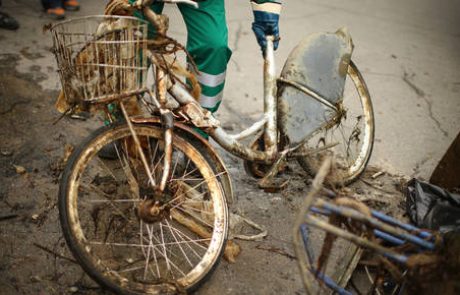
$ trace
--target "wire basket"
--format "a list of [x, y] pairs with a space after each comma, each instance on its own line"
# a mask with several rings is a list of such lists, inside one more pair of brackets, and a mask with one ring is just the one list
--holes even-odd
[[148, 66], [146, 54], [147, 50], [147, 22], [133, 17], [107, 16], [90, 16], [74, 19], [56, 24], [50, 29], [53, 35], [54, 51], [58, 66], [63, 91], [68, 104], [75, 104], [83, 102], [96, 103], [107, 103], [145, 91], [146, 78]]

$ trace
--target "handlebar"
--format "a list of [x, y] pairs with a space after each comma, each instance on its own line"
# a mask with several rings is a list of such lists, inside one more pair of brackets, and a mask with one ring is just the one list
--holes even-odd
[[156, 14], [151, 8], [150, 10], [150, 5], [155, 2], [172, 3], [182, 3], [190, 5], [198, 9], [198, 3], [192, 0], [136, 0], [133, 4], [129, 5], [133, 8], [142, 11], [147, 20], [154, 26], [157, 33], [161, 36], [165, 36], [169, 26], [169, 20], [166, 15], [162, 15]]

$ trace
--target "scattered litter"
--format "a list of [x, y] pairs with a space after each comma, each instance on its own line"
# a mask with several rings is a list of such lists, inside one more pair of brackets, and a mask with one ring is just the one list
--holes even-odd
[[[266, 229], [262, 226], [261, 226], [250, 220], [237, 214], [231, 213], [230, 216], [230, 227], [229, 225], [230, 232], [229, 234], [230, 238], [252, 241], [260, 240], [266, 237], [268, 233]], [[250, 234], [243, 234], [242, 232], [245, 224], [250, 226], [258, 231], [258, 233]]]
[[37, 275], [30, 277], [30, 281], [34, 283], [40, 282], [43, 280]]
[[374, 179], [375, 179], [385, 174], [385, 172], [381, 171], [379, 172], [378, 172], [374, 174], [371, 176], [373, 180]]
[[34, 220], [38, 220], [39, 216], [39, 214], [34, 214], [30, 217]]
[[69, 292], [71, 293], [75, 293], [79, 291], [78, 287], [74, 286], [73, 286], [69, 288]]
[[27, 172], [25, 168], [22, 166], [17, 165], [13, 165], [13, 166], [15, 169], [17, 174], [25, 174]]
[[10, 150], [4, 149], [3, 148], [0, 152], [2, 156], [8, 157], [13, 155], [13, 152]]
[[85, 121], [91, 117], [90, 113], [88, 112], [77, 112], [79, 113], [74, 113], [70, 115], [70, 118], [80, 120]]
[[441, 188], [426, 182], [423, 182], [413, 178], [407, 185], [407, 191], [406, 195], [407, 199], [406, 204], [406, 209], [409, 216], [413, 223], [420, 227], [438, 230], [443, 233], [454, 230], [460, 230], [460, 195], [452, 194]]

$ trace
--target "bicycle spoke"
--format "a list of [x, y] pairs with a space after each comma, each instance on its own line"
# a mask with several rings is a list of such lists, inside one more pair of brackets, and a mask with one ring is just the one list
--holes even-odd
[[[109, 204], [119, 213], [120, 213], [123, 218], [129, 223], [131, 222], [125, 214], [116, 206], [113, 203], [111, 199], [111, 196], [107, 194], [95, 186], [93, 185], [89, 185], [90, 186], [94, 189], [93, 190], [97, 191], [108, 200]], [[89, 190], [88, 185], [83, 184], [80, 186], [85, 189]]]
[[178, 242], [177, 238], [172, 229], [170, 225], [168, 220], [166, 218], [166, 225], [167, 225], [170, 232], [180, 249], [185, 258], [192, 268], [194, 266], [188, 257], [185, 253], [184, 249], [182, 247], [181, 243]]

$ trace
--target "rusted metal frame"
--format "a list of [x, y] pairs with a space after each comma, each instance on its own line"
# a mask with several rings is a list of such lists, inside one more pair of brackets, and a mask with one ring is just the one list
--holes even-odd
[[[260, 161], [268, 164], [272, 162], [274, 158], [269, 158], [265, 152], [253, 150], [250, 148], [244, 145], [239, 141], [227, 133], [220, 127], [213, 128], [209, 128], [205, 131], [221, 146], [227, 151], [232, 154], [240, 158], [252, 161]], [[180, 85], [174, 84], [169, 90], [170, 92], [181, 105], [184, 105], [190, 103], [198, 104], [190, 95], [186, 90], [179, 86]]]
[[325, 179], [330, 170], [332, 163], [332, 157], [326, 157], [312, 183], [311, 188], [300, 207], [293, 226], [293, 239], [294, 249], [298, 260], [298, 264], [305, 290], [308, 295], [315, 295], [315, 294], [312, 288], [312, 282], [316, 279], [311, 272], [312, 266], [305, 250], [300, 229], [305, 222], [305, 214], [310, 211], [310, 209], [314, 202], [315, 198], [321, 190]]
[[[181, 105], [185, 105], [191, 103], [199, 105], [193, 97], [189, 94], [187, 90], [182, 87], [178, 84], [171, 84], [168, 91]], [[265, 126], [267, 120], [265, 116], [263, 118], [256, 122], [251, 126], [240, 133], [235, 135], [226, 134], [225, 136], [230, 138], [234, 140], [240, 140], [257, 133], [259, 131]]]
[[134, 95], [140, 94], [148, 91], [148, 89], [146, 88], [130, 91], [124, 93], [107, 95], [84, 100], [85, 102], [97, 104], [101, 103], [106, 104], [112, 102], [116, 100], [122, 100], [127, 99], [133, 96]]
[[278, 135], [277, 128], [277, 99], [276, 95], [277, 89], [276, 73], [274, 53], [274, 36], [267, 36], [266, 40], [267, 44], [265, 51], [264, 66], [264, 113], [266, 121], [264, 135], [265, 152], [268, 157], [273, 157], [277, 152]]
[[[265, 152], [253, 150], [228, 134], [220, 127], [213, 128], [209, 128], [205, 131], [220, 145], [227, 151], [232, 154], [236, 156], [247, 160], [254, 161], [258, 161], [263, 162], [269, 164], [274, 160], [274, 157], [269, 157]], [[199, 105], [196, 101], [184, 88], [177, 84], [173, 84], [169, 89], [169, 93], [182, 105], [185, 105], [189, 103], [193, 103]]]
[[[345, 285], [349, 278], [349, 277], [340, 283], [335, 282], [332, 278], [328, 276], [324, 273], [319, 273], [316, 268], [315, 269], [312, 265], [309, 269], [311, 273], [315, 276], [315, 278], [320, 280], [324, 282], [324, 284], [332, 290], [336, 292], [341, 295], [351, 295], [353, 294], [342, 287]], [[313, 254], [310, 247], [308, 242], [309, 236], [309, 230], [307, 225], [304, 223], [300, 225], [300, 230], [304, 245], [304, 250], [307, 254], [310, 264], [313, 264]], [[362, 248], [357, 247], [355, 251], [358, 252], [353, 256], [353, 260], [359, 260], [361, 256]], [[360, 261], [352, 261], [353, 264], [356, 264]], [[351, 272], [355, 269], [353, 268]], [[351, 276], [350, 272], [349, 276]]]
[[310, 96], [319, 102], [323, 104], [338, 113], [338, 109], [335, 105], [331, 103], [325, 98], [313, 90], [305, 86], [293, 81], [284, 79], [285, 78], [280, 77], [277, 81], [288, 85], [293, 87], [302, 92]]
[[162, 175], [159, 186], [159, 191], [163, 192], [166, 187], [167, 182], [169, 175], [171, 171], [172, 151], [173, 146], [172, 141], [172, 136], [174, 124], [173, 116], [170, 110], [166, 106], [167, 100], [166, 96], [167, 92], [167, 76], [165, 72], [159, 67], [155, 70], [156, 75], [155, 79], [156, 83], [157, 98], [160, 105], [160, 110], [163, 132], [164, 130], [164, 139], [165, 143], [163, 165], [163, 170]]
[[[277, 159], [273, 163], [268, 172], [259, 182], [258, 184], [260, 188], [274, 187], [273, 186], [273, 178], [278, 174], [279, 170], [279, 168], [284, 162], [288, 153], [288, 150], [283, 151], [277, 155]], [[288, 183], [286, 182], [285, 182], [280, 185], [275, 185], [276, 189], [281, 189]]]
[[400, 221], [384, 214], [375, 210], [371, 210], [371, 212], [372, 216], [382, 221], [383, 222], [402, 228], [402, 229], [407, 231], [418, 236], [423, 239], [431, 239], [435, 237], [430, 233], [430, 232], [422, 230], [414, 226]]
[[142, 164], [143, 164], [147, 174], [152, 187], [156, 187], [156, 183], [153, 177], [148, 163], [142, 148], [138, 137], [135, 131], [132, 123], [127, 112], [123, 102], [120, 102], [120, 107], [124, 116], [131, 133], [137, 150], [141, 158]]
[[263, 118], [256, 122], [252, 125], [238, 134], [232, 135], [228, 135], [232, 138], [236, 140], [241, 140], [253, 135], [254, 135], [261, 131], [265, 126], [267, 122], [267, 118], [265, 117], [263, 117]]
[[[217, 167], [221, 176], [219, 177], [225, 178], [224, 183], [225, 187], [224, 191], [230, 192], [224, 196], [230, 198], [226, 200], [230, 203], [230, 204], [234, 202], [234, 197], [232, 183], [229, 172], [226, 167], [224, 162], [217, 152], [215, 148], [211, 145], [209, 141], [204, 139], [204, 138], [188, 125], [175, 121], [174, 124], [174, 133], [179, 135], [183, 132], [191, 136], [198, 141], [203, 145], [204, 149], [208, 151], [207, 155], [208, 155], [213, 159], [214, 163]], [[137, 124], [148, 124], [161, 125], [161, 119], [158, 117], [140, 117], [136, 118], [131, 118], [131, 121]]]
[[334, 143], [319, 147], [321, 148], [309, 149], [308, 150], [301, 152], [303, 151], [299, 152], [297, 151], [299, 147], [303, 145], [298, 145], [294, 147], [289, 150], [288, 158], [304, 157], [309, 156], [313, 154], [318, 153], [323, 151], [334, 147], [338, 145], [338, 143]]
[[[100, 63], [81, 63], [74, 66], [76, 67], [93, 66], [103, 68], [127, 69], [128, 70], [145, 70], [148, 68], [146, 67], [129, 66], [125, 65], [115, 65]], [[114, 44], [118, 44], [116, 43], [111, 43]]]
[[[82, 23], [86, 23], [86, 19], [91, 19], [97, 17], [101, 17], [101, 18], [117, 20], [120, 19], [128, 19], [136, 21], [145, 22], [146, 24], [146, 21], [145, 21], [133, 16], [103, 15], [91, 15], [87, 16], [84, 16], [76, 18], [68, 19], [55, 24], [48, 29], [52, 31], [54, 30], [58, 27], [60, 27], [70, 22], [81, 21]], [[75, 35], [91, 35], [92, 37], [92, 34], [77, 33], [71, 33], [61, 32], [58, 34], [63, 35], [70, 35], [68, 34]]]
[[[392, 243], [397, 246], [402, 245], [406, 243], [406, 240], [401, 239], [396, 237], [381, 230], [375, 229], [374, 228], [373, 232], [376, 237]], [[330, 210], [320, 209], [316, 207], [311, 207], [311, 212], [323, 215], [328, 216], [333, 212]], [[420, 246], [425, 247], [422, 245], [417, 245]], [[336, 212], [334, 211], [334, 213], [338, 213]]]
[[308, 215], [304, 218], [304, 222], [309, 225], [316, 227], [322, 230], [349, 241], [355, 244], [375, 251], [380, 254], [397, 262], [403, 264], [407, 262], [408, 257], [404, 255], [398, 253], [394, 251], [372, 242], [340, 228], [332, 225], [325, 221], [319, 219], [310, 215]]
[[251, 161], [259, 161], [267, 164], [271, 164], [275, 160], [275, 156], [269, 156], [266, 152], [254, 150], [244, 145], [240, 142], [232, 138], [220, 127], [216, 128], [212, 128], [207, 130], [208, 134], [221, 146], [226, 150], [232, 154], [240, 158]]
[[420, 238], [416, 236], [409, 234], [402, 230], [391, 226], [376, 219], [365, 215], [351, 208], [338, 206], [318, 198], [315, 202], [315, 206], [328, 210], [336, 214], [349, 218], [363, 222], [369, 224], [373, 228], [390, 234], [405, 241], [407, 241], [430, 250], [434, 250], [436, 245]]

